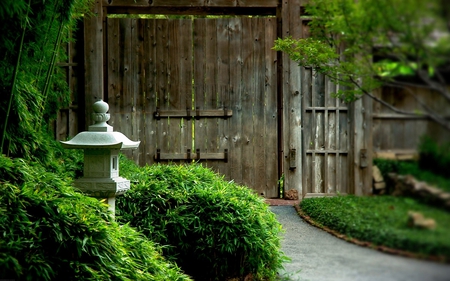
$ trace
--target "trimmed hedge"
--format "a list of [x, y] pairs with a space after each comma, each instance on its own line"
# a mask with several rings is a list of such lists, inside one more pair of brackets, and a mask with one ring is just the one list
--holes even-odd
[[10, 159], [0, 155], [0, 279], [31, 280], [162, 280], [191, 280], [186, 275], [182, 274], [176, 266], [163, 259], [158, 248], [139, 233], [127, 225], [121, 226], [112, 219], [105, 204], [74, 191], [70, 184], [71, 180], [47, 172], [38, 164], [28, 164], [20, 159]]
[[[445, 260], [450, 261], [450, 213], [421, 203], [411, 198], [387, 196], [359, 197], [349, 195], [325, 198], [313, 198], [303, 200], [300, 205], [303, 211], [315, 221], [322, 225], [353, 238], [397, 249], [408, 251], [426, 256], [438, 256]], [[422, 213], [425, 217], [434, 219], [437, 224], [436, 230], [430, 230], [411, 228], [407, 225], [409, 210]]]
[[282, 262], [288, 260], [280, 249], [280, 233], [282, 229], [275, 216], [269, 209], [267, 204], [247, 187], [239, 186], [232, 182], [228, 182], [212, 171], [198, 164], [184, 165], [156, 165], [140, 168], [121, 157], [121, 175], [133, 181], [131, 190], [116, 201], [116, 218], [123, 223], [129, 223], [141, 231], [151, 240], [167, 246], [163, 248], [164, 255], [173, 259], [182, 269], [196, 280], [226, 280], [230, 278], [252, 276], [254, 280], [273, 280], [277, 278], [277, 271], [282, 269]]

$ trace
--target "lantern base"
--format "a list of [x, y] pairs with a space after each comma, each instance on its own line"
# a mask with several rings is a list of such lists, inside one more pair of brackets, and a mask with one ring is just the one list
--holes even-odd
[[130, 189], [130, 181], [126, 179], [121, 177], [109, 178], [87, 178], [85, 177], [74, 181], [74, 186], [79, 189], [84, 193], [90, 196], [98, 198], [111, 198], [123, 194]]

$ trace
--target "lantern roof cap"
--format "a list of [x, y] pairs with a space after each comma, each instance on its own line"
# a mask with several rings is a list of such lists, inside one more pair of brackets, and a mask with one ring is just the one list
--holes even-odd
[[100, 100], [93, 104], [93, 108], [94, 112], [92, 116], [96, 123], [90, 126], [88, 131], [81, 132], [69, 141], [61, 141], [63, 148], [83, 149], [87, 148], [110, 149], [134, 149], [138, 147], [140, 143], [140, 141], [135, 142], [130, 140], [122, 133], [113, 131], [113, 127], [106, 123], [110, 118], [110, 114], [106, 112], [109, 110], [109, 105], [101, 100]]

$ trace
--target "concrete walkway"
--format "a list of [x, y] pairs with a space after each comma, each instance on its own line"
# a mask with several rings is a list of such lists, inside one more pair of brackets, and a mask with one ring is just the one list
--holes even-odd
[[380, 280], [385, 281], [450, 281], [450, 265], [442, 264], [392, 255], [355, 245], [340, 239], [309, 224], [299, 217], [293, 206], [270, 206], [271, 210], [276, 214], [285, 231], [282, 248], [286, 255], [293, 260], [285, 265], [285, 273], [289, 280], [315, 280], [376, 281]]

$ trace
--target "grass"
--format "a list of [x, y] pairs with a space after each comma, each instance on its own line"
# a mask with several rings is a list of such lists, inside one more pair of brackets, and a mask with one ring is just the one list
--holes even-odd
[[[355, 238], [362, 241], [372, 242], [375, 246], [384, 246], [414, 253], [426, 257], [437, 257], [441, 260], [450, 261], [450, 213], [421, 203], [411, 198], [387, 196], [358, 197], [350, 195], [344, 196], [321, 198], [312, 198], [303, 200], [300, 205], [301, 209], [316, 222], [351, 238]], [[411, 210], [421, 212], [425, 217], [434, 219], [437, 224], [436, 229], [430, 230], [411, 228], [407, 225], [408, 217], [407, 213]]]
[[434, 173], [430, 171], [421, 169], [416, 161], [400, 161], [380, 159], [375, 159], [374, 164], [378, 166], [384, 177], [386, 177], [389, 172], [405, 175], [409, 174], [413, 176], [418, 180], [427, 182], [427, 183], [443, 190], [443, 191], [450, 192], [450, 178], [439, 175]]

